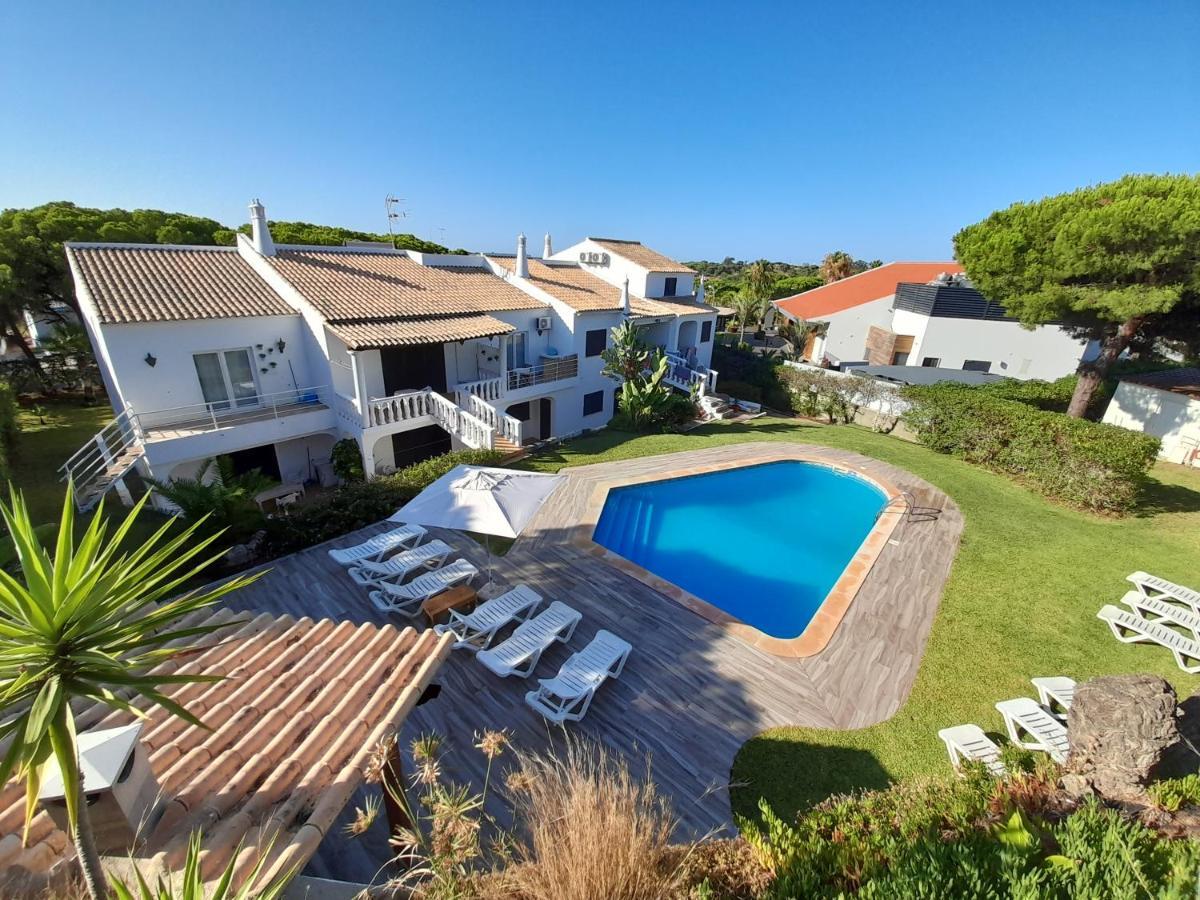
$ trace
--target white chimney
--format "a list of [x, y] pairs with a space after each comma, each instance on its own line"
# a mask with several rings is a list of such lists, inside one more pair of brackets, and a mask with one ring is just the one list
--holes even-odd
[[515, 276], [527, 279], [529, 276], [527, 258], [526, 241], [526, 237], [522, 232], [518, 237], [515, 270]]
[[549, 259], [553, 254], [551, 235], [547, 232], [544, 237], [543, 259]]
[[631, 307], [629, 291], [629, 279], [626, 274], [623, 284], [621, 294], [621, 303], [625, 316], [631, 316]]
[[268, 226], [265, 209], [260, 200], [256, 198], [249, 204], [251, 227], [251, 242], [258, 253], [264, 256], [275, 256], [275, 248], [271, 234]]
[[706, 277], [701, 274], [696, 294], [696, 301], [699, 305], [705, 302], [705, 289]]

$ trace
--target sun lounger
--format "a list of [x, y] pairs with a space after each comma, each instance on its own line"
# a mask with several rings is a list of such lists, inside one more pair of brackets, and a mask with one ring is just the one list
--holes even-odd
[[519, 585], [499, 596], [484, 602], [471, 612], [464, 614], [451, 609], [449, 623], [434, 626], [438, 634], [452, 633], [457, 639], [451, 648], [475, 651], [487, 648], [499, 630], [512, 622], [524, 622], [542, 602], [541, 596], [525, 585]]
[[[1164, 625], [1154, 623], [1136, 614], [1107, 604], [1098, 612], [1098, 618], [1106, 622], [1117, 639], [1125, 643], [1153, 643], [1169, 649], [1174, 656], [1177, 664], [1183, 671], [1193, 674], [1200, 672], [1200, 643], [1179, 633]], [[1186, 660], [1194, 660], [1190, 666]]]
[[525, 699], [528, 705], [549, 720], [557, 724], [567, 721], [578, 721], [584, 717], [597, 690], [609, 677], [618, 678], [632, 649], [628, 642], [605, 630], [600, 630], [587, 646], [566, 660], [555, 677], [539, 680], [539, 689], [527, 693]]
[[457, 585], [470, 582], [478, 573], [478, 569], [466, 559], [459, 559], [449, 564], [419, 576], [406, 584], [396, 584], [381, 582], [378, 588], [369, 592], [369, 598], [376, 608], [383, 612], [392, 612], [414, 617], [419, 612], [422, 604], [432, 597]]
[[517, 627], [511, 636], [494, 647], [480, 651], [477, 655], [477, 660], [499, 677], [514, 675], [525, 678], [531, 675], [543, 652], [555, 641], [566, 643], [572, 636], [583, 615], [560, 601], [553, 601], [547, 609]]
[[992, 774], [998, 777], [1006, 775], [1007, 771], [1000, 759], [1000, 748], [988, 738], [979, 726], [972, 724], [964, 724], [940, 730], [937, 735], [945, 744], [952, 764], [956, 770], [960, 769], [961, 763], [966, 760], [982, 763]]
[[996, 703], [996, 708], [1003, 717], [1009, 737], [1013, 743], [1024, 748], [1047, 752], [1057, 763], [1065, 763], [1069, 749], [1069, 740], [1065, 726], [1031, 698], [1021, 697]]
[[385, 582], [399, 583], [410, 574], [421, 569], [439, 569], [455, 550], [443, 541], [435, 539], [419, 547], [398, 554], [385, 561], [375, 562], [367, 561], [351, 567], [349, 573], [356, 583], [365, 586], [378, 587]]
[[427, 532], [422, 526], [410, 525], [379, 534], [355, 546], [339, 549], [332, 549], [328, 551], [331, 558], [340, 565], [348, 567], [366, 561], [377, 561], [389, 554], [404, 549], [410, 549], [418, 545]]
[[1032, 677], [1031, 682], [1038, 692], [1041, 705], [1059, 719], [1064, 719], [1072, 704], [1076, 683], [1073, 679], [1064, 676]]
[[1185, 605], [1191, 608], [1194, 613], [1200, 614], [1200, 592], [1174, 583], [1139, 570], [1127, 576], [1127, 580], [1134, 584], [1142, 595], [1154, 599], [1168, 599]]
[[1157, 597], [1149, 597], [1139, 591], [1130, 590], [1121, 598], [1121, 602], [1148, 621], [1157, 624], [1166, 626], [1171, 625], [1178, 626], [1190, 631], [1193, 638], [1200, 640], [1200, 615], [1168, 599]]

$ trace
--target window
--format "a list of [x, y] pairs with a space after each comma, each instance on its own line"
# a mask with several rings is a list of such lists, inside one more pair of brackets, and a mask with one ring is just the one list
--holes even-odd
[[672, 297], [676, 295], [677, 287], [677, 277], [666, 277], [664, 284], [664, 296], [668, 297]]
[[891, 364], [897, 366], [905, 366], [908, 364], [909, 352], [895, 352], [892, 357]]
[[973, 360], [965, 360], [962, 366], [962, 371], [990, 372], [991, 361]]
[[585, 357], [596, 357], [601, 355], [607, 344], [607, 332], [604, 328], [586, 331], [585, 344]]
[[511, 370], [527, 366], [526, 351], [527, 332], [515, 332], [510, 335], [506, 347], [506, 356], [507, 368]]
[[193, 360], [205, 402], [215, 410], [226, 410], [232, 406], [243, 407], [256, 405], [259, 399], [249, 349], [236, 349], [216, 352], [193, 354]]
[[940, 367], [941, 359], [933, 357], [926, 357], [923, 359], [922, 366], [925, 367], [936, 368]]
[[583, 415], [587, 416], [603, 412], [604, 391], [596, 391], [584, 395], [583, 400]]
[[713, 323], [710, 319], [702, 323], [701, 328], [701, 333], [700, 342], [705, 343], [711, 341], [713, 329]]

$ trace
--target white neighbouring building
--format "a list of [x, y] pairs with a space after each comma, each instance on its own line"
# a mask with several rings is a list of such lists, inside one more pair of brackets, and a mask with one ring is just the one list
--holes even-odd
[[1002, 306], [985, 298], [968, 283], [959, 264], [952, 262], [893, 262], [773, 303], [789, 319], [822, 325], [809, 339], [802, 358], [818, 365], [824, 361], [833, 367], [907, 365], [986, 372], [1015, 378], [1053, 380], [1071, 373], [1094, 349], [1056, 324], [1024, 329]]
[[636, 242], [589, 238], [555, 254], [546, 235], [544, 261], [528, 257], [522, 235], [515, 255], [437, 255], [383, 248], [274, 245], [261, 203], [250, 204], [252, 236], [239, 235], [235, 247], [67, 243], [66, 251], [83, 315], [117, 419], [67, 461], [63, 471], [75, 478], [80, 505], [87, 508], [112, 486], [128, 501], [123, 478], [132, 470], [156, 479], [196, 476], [207, 458], [230, 454], [238, 471], [256, 468], [285, 482], [311, 482], [327, 471], [332, 444], [350, 437], [360, 445], [365, 471], [373, 476], [452, 448], [515, 449], [521, 445], [605, 426], [613, 414], [615, 382], [601, 373], [610, 330], [628, 317], [643, 328], [644, 338], [672, 353], [671, 382], [678, 388], [715, 386], [711, 357], [715, 317], [692, 270]]
[[1126, 376], [1120, 382], [1103, 416], [1103, 422], [1161, 438], [1160, 458], [1187, 465], [1200, 466], [1200, 368], [1192, 367]]

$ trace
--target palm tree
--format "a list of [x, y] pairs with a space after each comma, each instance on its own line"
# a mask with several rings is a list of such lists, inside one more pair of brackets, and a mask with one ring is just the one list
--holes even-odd
[[844, 251], [839, 250], [830, 253], [825, 256], [820, 266], [820, 274], [827, 284], [847, 277], [853, 274], [853, 258]]
[[749, 292], [755, 297], [761, 300], [769, 298], [775, 283], [775, 279], [770, 268], [770, 263], [765, 260], [759, 260], [748, 266], [746, 281]]
[[757, 324], [764, 310], [765, 305], [763, 300], [749, 292], [741, 292], [732, 299], [732, 307], [736, 312], [739, 324], [739, 344], [743, 343], [748, 321]]
[[194, 525], [170, 538], [177, 525], [167, 521], [148, 541], [127, 549], [125, 542], [147, 499], [143, 497], [111, 534], [101, 506], [76, 543], [73, 492], [69, 484], [53, 556], [40, 543], [22, 493], [12, 490], [10, 504], [0, 503], [0, 514], [15, 545], [21, 580], [0, 569], [0, 706], [14, 714], [0, 725], [0, 739], [12, 741], [0, 765], [0, 785], [14, 774], [26, 783], [25, 834], [35, 812], [45, 764], [53, 756], [63, 776], [69, 830], [90, 895], [97, 900], [107, 896], [107, 886], [83, 797], [73, 702], [92, 701], [140, 715], [132, 703], [138, 696], [201, 728], [197, 718], [162, 693], [166, 685], [220, 680], [214, 676], [164, 674], [155, 667], [192, 647], [170, 647], [170, 642], [211, 634], [219, 625], [184, 625], [180, 620], [257, 579], [257, 574], [174, 596], [218, 557], [203, 555], [218, 535], [200, 538]]

